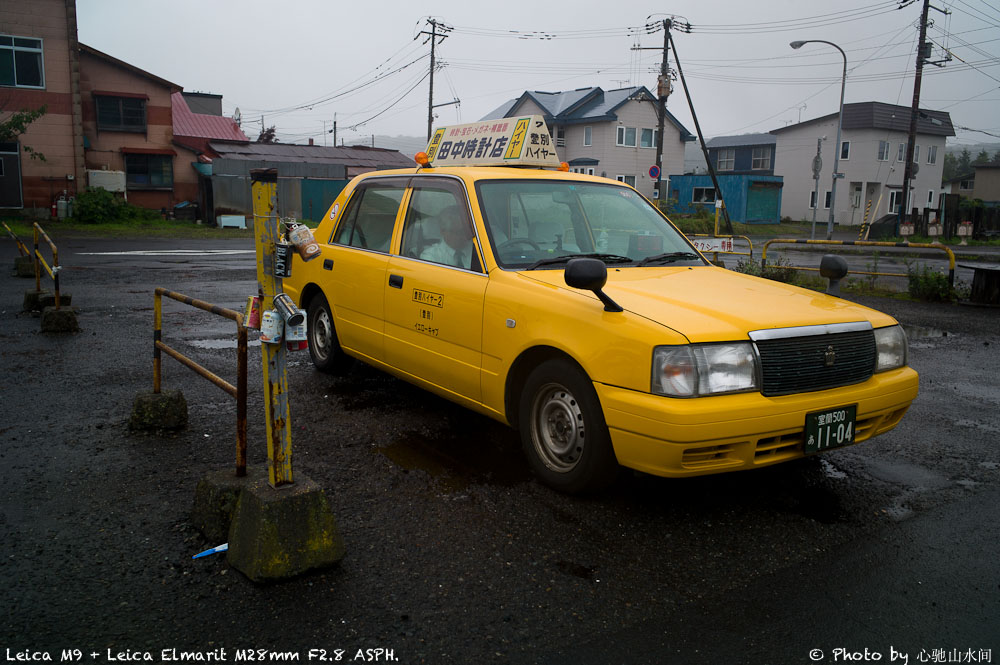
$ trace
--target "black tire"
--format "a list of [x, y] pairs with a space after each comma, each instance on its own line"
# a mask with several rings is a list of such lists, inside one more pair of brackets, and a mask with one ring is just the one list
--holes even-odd
[[317, 369], [326, 373], [337, 375], [342, 374], [349, 370], [353, 363], [353, 359], [346, 355], [340, 347], [333, 320], [332, 311], [323, 293], [318, 293], [310, 299], [307, 308], [307, 323], [308, 347], [313, 364]]
[[605, 488], [615, 480], [620, 469], [614, 454], [610, 436], [597, 395], [589, 378], [577, 365], [566, 359], [556, 358], [541, 363], [528, 377], [520, 395], [518, 420], [522, 444], [532, 470], [545, 484], [559, 491], [570, 493], [592, 492]]

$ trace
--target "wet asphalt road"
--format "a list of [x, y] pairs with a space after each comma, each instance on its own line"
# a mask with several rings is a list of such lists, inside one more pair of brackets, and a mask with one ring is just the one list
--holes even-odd
[[[230, 663], [239, 648], [295, 652], [302, 662], [343, 649], [342, 661], [352, 662], [359, 649], [386, 647], [400, 663], [776, 663], [847, 662], [850, 655], [879, 654], [882, 662], [930, 662], [935, 650], [1000, 659], [1000, 380], [1000, 310], [871, 299], [862, 302], [892, 313], [908, 327], [912, 364], [921, 374], [921, 395], [897, 430], [864, 444], [793, 464], [753, 472], [676, 481], [629, 474], [602, 496], [576, 499], [551, 492], [530, 478], [514, 432], [365, 367], [337, 380], [313, 371], [305, 353], [291, 355], [290, 381], [295, 469], [325, 487], [344, 535], [348, 555], [336, 568], [273, 586], [254, 586], [217, 556], [192, 562], [191, 555], [210, 546], [187, 519], [195, 485], [202, 474], [232, 466], [234, 405], [227, 395], [165, 358], [164, 386], [182, 388], [189, 403], [189, 429], [167, 436], [129, 433], [126, 424], [133, 397], [151, 386], [152, 289], [158, 285], [238, 310], [256, 287], [251, 253], [97, 254], [135, 250], [206, 249], [249, 253], [251, 242], [56, 240], [63, 262], [62, 284], [79, 310], [80, 334], [41, 335], [38, 318], [18, 312], [30, 280], [0, 276], [0, 461], [1, 607], [0, 649], [8, 654], [80, 648], [84, 662], [109, 662], [119, 651], [160, 654], [169, 647], [207, 654], [223, 648]], [[163, 339], [230, 380], [236, 367], [232, 323], [168, 301]], [[259, 347], [250, 347], [250, 462], [264, 462]], [[10, 266], [15, 251], [9, 242], [0, 245], [0, 265]]]

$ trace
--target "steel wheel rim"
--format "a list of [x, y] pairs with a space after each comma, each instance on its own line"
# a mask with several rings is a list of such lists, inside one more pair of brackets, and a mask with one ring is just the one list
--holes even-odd
[[585, 438], [585, 428], [583, 414], [577, 399], [564, 386], [554, 383], [544, 385], [536, 394], [531, 410], [531, 428], [532, 442], [539, 457], [547, 467], [557, 472], [565, 473], [570, 471], [578, 465], [584, 450]]
[[310, 345], [319, 360], [326, 360], [331, 351], [332, 337], [332, 327], [329, 315], [325, 309], [321, 309], [317, 314], [309, 332], [312, 339]]

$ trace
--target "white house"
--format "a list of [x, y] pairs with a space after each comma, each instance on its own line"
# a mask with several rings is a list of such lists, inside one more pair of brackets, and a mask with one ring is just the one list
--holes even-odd
[[[483, 120], [530, 114], [542, 115], [547, 122], [561, 160], [569, 163], [572, 171], [611, 178], [630, 184], [647, 197], [653, 198], [656, 180], [649, 176], [650, 167], [656, 164], [658, 115], [656, 98], [643, 86], [604, 91], [599, 86], [559, 92], [526, 91], [519, 97], [506, 103], [486, 116]], [[666, 187], [667, 175], [684, 173], [684, 144], [696, 138], [667, 110], [665, 117], [662, 162], [662, 183]]]
[[[898, 212], [901, 201], [905, 157], [911, 112], [911, 108], [878, 102], [844, 104], [839, 170], [844, 177], [838, 180], [834, 219], [837, 225], [858, 225], [866, 221], [871, 222], [886, 214]], [[781, 216], [797, 220], [811, 220], [815, 202], [812, 164], [817, 152], [817, 141], [822, 139], [817, 218], [821, 222], [829, 219], [833, 167], [838, 115], [835, 113], [771, 131], [776, 136], [775, 175], [784, 176]], [[914, 155], [915, 174], [911, 176], [909, 209], [937, 208], [937, 195], [941, 187], [946, 137], [956, 135], [948, 112], [919, 110]]]

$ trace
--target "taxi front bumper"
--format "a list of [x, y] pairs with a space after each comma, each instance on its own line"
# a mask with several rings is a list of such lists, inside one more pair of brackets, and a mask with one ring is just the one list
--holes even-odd
[[908, 366], [875, 375], [864, 383], [821, 391], [776, 397], [765, 397], [757, 392], [687, 399], [677, 399], [595, 383], [619, 464], [655, 475], [671, 477], [692, 476], [755, 468], [802, 457], [806, 414], [842, 406], [858, 405], [854, 444], [859, 443], [895, 427], [918, 394], [918, 374]]

